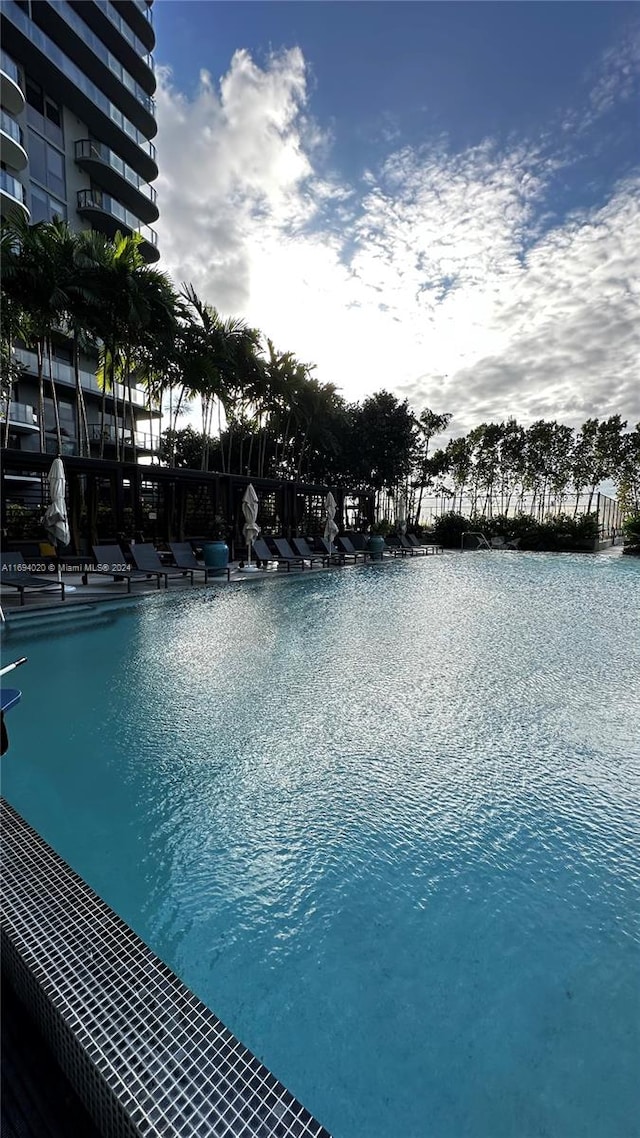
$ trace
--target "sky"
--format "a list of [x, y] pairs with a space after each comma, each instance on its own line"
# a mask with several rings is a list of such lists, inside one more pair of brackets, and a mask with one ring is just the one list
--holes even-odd
[[308, 0], [156, 0], [157, 137], [160, 264], [177, 282], [187, 281], [224, 316], [238, 316], [308, 364], [319, 382], [335, 384], [347, 401], [360, 401], [383, 388], [409, 400], [413, 409], [452, 413], [451, 435], [513, 415], [524, 425], [542, 417], [578, 426], [588, 417], [620, 413], [632, 427], [640, 418], [640, 9], [635, 2], [541, 2]]

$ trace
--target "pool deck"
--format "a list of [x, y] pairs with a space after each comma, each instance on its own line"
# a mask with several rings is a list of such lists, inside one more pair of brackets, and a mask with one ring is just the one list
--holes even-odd
[[[61, 575], [65, 587], [65, 600], [61, 600], [59, 588], [55, 585], [26, 591], [21, 605], [19, 591], [9, 586], [0, 586], [0, 605], [7, 624], [17, 629], [24, 618], [24, 625], [31, 624], [30, 615], [41, 614], [63, 615], [84, 606], [88, 609], [102, 603], [128, 602], [139, 597], [188, 590], [215, 590], [233, 585], [254, 586], [278, 579], [291, 581], [302, 575], [354, 570], [367, 563], [322, 566], [319, 561], [312, 566], [307, 562], [304, 569], [294, 568], [278, 568], [273, 561], [267, 569], [242, 569], [236, 561], [229, 564], [230, 574], [229, 579], [224, 575], [211, 577], [207, 583], [200, 578], [191, 583], [189, 575], [171, 577], [166, 590], [163, 583], [158, 590], [155, 577], [147, 582], [135, 581], [128, 592], [126, 581], [115, 582], [111, 577], [89, 576], [87, 585], [81, 583], [81, 573]], [[397, 559], [384, 557], [385, 563], [392, 563]], [[167, 571], [172, 571], [169, 565]]]

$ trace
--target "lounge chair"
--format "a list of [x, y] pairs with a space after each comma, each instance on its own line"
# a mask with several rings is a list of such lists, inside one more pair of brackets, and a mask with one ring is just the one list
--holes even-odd
[[190, 542], [175, 543], [169, 542], [169, 548], [172, 554], [176, 567], [191, 574], [191, 581], [193, 585], [195, 572], [204, 573], [205, 584], [208, 583], [209, 576], [217, 574], [225, 574], [230, 581], [230, 567], [213, 567], [201, 565], [197, 560]]
[[61, 600], [65, 601], [65, 586], [63, 582], [58, 582], [56, 578], [37, 575], [29, 572], [27, 568], [28, 564], [20, 552], [4, 552], [1, 556], [0, 584], [19, 589], [21, 607], [25, 604], [25, 591], [29, 589], [42, 589], [54, 586], [61, 589]]
[[300, 563], [302, 569], [304, 566], [304, 557], [294, 552], [287, 540], [283, 538], [272, 538], [273, 543], [281, 560], [287, 560], [292, 564]]
[[385, 550], [394, 555], [394, 557], [401, 556], [405, 557], [409, 551], [401, 545], [399, 535], [395, 534], [389, 534], [385, 540]]
[[[171, 568], [163, 565], [154, 546], [150, 543], [138, 543], [130, 545], [130, 555], [136, 569], [146, 573], [158, 574], [164, 578], [165, 588], [168, 587], [168, 580], [183, 577], [189, 570], [173, 572]], [[193, 575], [191, 581], [193, 582]]]
[[360, 557], [364, 562], [370, 555], [369, 550], [356, 550], [353, 545], [349, 537], [345, 535], [336, 536], [336, 543], [341, 551], [346, 554], [353, 557], [356, 562]]
[[314, 561], [319, 561], [323, 568], [332, 561], [332, 555], [323, 551], [319, 553], [312, 550], [309, 546], [305, 538], [293, 538], [292, 543], [296, 552], [313, 566]]
[[431, 543], [429, 542], [421, 543], [416, 535], [411, 533], [406, 535], [412, 546], [417, 549], [423, 549], [428, 555], [430, 551], [434, 553], [439, 552], [443, 552], [443, 546], [438, 543]]
[[351, 531], [348, 535], [348, 538], [352, 545], [356, 553], [361, 552], [368, 553], [368, 543], [366, 535], [364, 533]]
[[299, 566], [303, 571], [304, 567], [304, 559], [292, 554], [291, 558], [274, 553], [269, 548], [263, 538], [256, 538], [252, 544], [252, 551], [262, 568], [266, 568], [268, 562], [277, 562], [278, 566], [282, 565], [286, 565], [287, 571], [290, 571], [292, 563]]
[[[312, 538], [314, 545], [321, 554], [324, 553], [331, 558], [332, 563], [343, 565], [347, 563], [347, 555], [341, 550], [336, 549], [329, 541], [322, 536]], [[351, 560], [355, 563], [357, 558], [355, 553]]]
[[421, 554], [422, 555], [426, 555], [427, 551], [425, 547], [412, 543], [406, 535], [398, 535], [401, 547], [408, 553], [411, 555]]
[[127, 591], [131, 592], [131, 583], [136, 582], [147, 582], [149, 578], [155, 576], [158, 590], [165, 571], [141, 571], [131, 568], [119, 545], [92, 546], [96, 566], [92, 569], [85, 569], [82, 578], [82, 584], [88, 584], [88, 574], [111, 577], [115, 581], [127, 580]]

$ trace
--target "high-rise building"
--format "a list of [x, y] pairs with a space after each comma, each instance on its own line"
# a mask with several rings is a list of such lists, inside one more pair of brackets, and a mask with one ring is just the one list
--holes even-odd
[[[153, 182], [158, 175], [153, 138], [157, 131], [154, 108], [155, 75], [152, 54], [155, 43], [150, 0], [1, 0], [0, 117], [0, 211], [3, 216], [19, 212], [31, 223], [63, 218], [74, 231], [93, 228], [107, 235], [141, 233], [141, 253], [149, 264], [158, 260], [157, 235], [151, 226], [159, 216]], [[101, 413], [102, 392], [95, 375], [95, 361], [84, 359], [81, 376], [93, 455], [115, 456], [116, 433], [123, 457], [131, 457], [133, 434], [121, 420], [122, 392], [108, 393], [108, 426]], [[40, 450], [36, 353], [18, 348], [18, 360], [26, 369], [16, 387], [9, 412], [9, 446], [27, 450]], [[77, 453], [80, 429], [70, 346], [55, 344], [53, 370], [65, 453]], [[48, 451], [57, 451], [52, 398], [45, 403], [45, 444]], [[145, 392], [134, 389], [133, 400], [136, 417], [149, 419]], [[148, 454], [157, 444], [148, 433], [136, 431], [136, 452]]]

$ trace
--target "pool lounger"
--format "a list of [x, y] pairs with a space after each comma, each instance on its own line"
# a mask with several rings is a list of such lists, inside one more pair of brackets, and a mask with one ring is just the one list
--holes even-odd
[[414, 544], [406, 535], [399, 535], [400, 546], [408, 553], [412, 556], [418, 554], [425, 556], [427, 555], [427, 548], [418, 544]]
[[150, 543], [137, 543], [130, 546], [130, 552], [135, 568], [141, 572], [159, 574], [164, 578], [165, 588], [168, 587], [168, 579], [183, 579], [187, 573], [191, 572], [191, 581], [193, 585], [193, 570], [168, 567], [163, 565], [154, 546]]
[[336, 543], [342, 553], [353, 558], [356, 563], [360, 557], [364, 561], [371, 556], [368, 550], [356, 550], [349, 537], [342, 535], [336, 536]]
[[165, 575], [164, 571], [141, 571], [130, 568], [119, 545], [92, 546], [96, 564], [96, 568], [85, 570], [81, 579], [84, 585], [88, 585], [88, 574], [111, 577], [114, 581], [127, 580], [127, 591], [130, 592], [132, 582], [143, 582], [155, 576], [158, 590], [161, 580]]
[[277, 562], [278, 566], [285, 565], [289, 572], [292, 563], [304, 570], [304, 560], [300, 557], [285, 557], [273, 553], [262, 538], [257, 538], [252, 544], [252, 551], [257, 560], [262, 563], [261, 567], [266, 568], [267, 562]]
[[310, 548], [306, 538], [293, 538], [292, 544], [297, 554], [309, 561], [312, 568], [314, 561], [319, 561], [323, 567], [331, 563], [336, 563], [332, 555], [326, 552], [315, 552]]
[[191, 581], [193, 585], [193, 574], [197, 572], [204, 573], [204, 582], [208, 583], [209, 576], [217, 574], [225, 574], [230, 581], [230, 570], [229, 566], [219, 567], [202, 566], [197, 560], [190, 542], [175, 543], [169, 542], [168, 544], [177, 568], [191, 573]]
[[293, 564], [299, 564], [302, 570], [304, 567], [304, 557], [294, 552], [286, 539], [282, 538], [273, 538], [273, 542], [276, 548], [278, 555], [282, 560], [286, 560]]
[[2, 569], [0, 573], [0, 584], [18, 589], [20, 594], [20, 603], [22, 607], [25, 603], [25, 591], [31, 589], [37, 590], [55, 587], [61, 589], [61, 600], [65, 601], [65, 586], [63, 582], [59, 582], [54, 578], [49, 578], [30, 573], [27, 568], [27, 563], [21, 553], [9, 552], [3, 552], [1, 556]]

